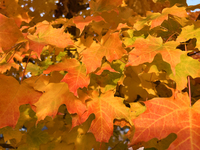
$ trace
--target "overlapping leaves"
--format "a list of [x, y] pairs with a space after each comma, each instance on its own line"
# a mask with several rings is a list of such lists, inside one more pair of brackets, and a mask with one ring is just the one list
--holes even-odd
[[[124, 124], [130, 127], [129, 137], [131, 142], [129, 146], [133, 147], [139, 143], [146, 148], [153, 147], [162, 149], [200, 149], [198, 141], [200, 132], [198, 119], [200, 114], [199, 109], [199, 100], [194, 98], [196, 102], [191, 106], [191, 99], [185, 91], [189, 90], [187, 77], [198, 78], [200, 74], [200, 62], [187, 55], [187, 50], [197, 50], [199, 46], [199, 21], [195, 23], [187, 18], [186, 8], [178, 5], [163, 9], [162, 12], [148, 12], [146, 16], [138, 16], [146, 13], [134, 12], [131, 8], [132, 1], [93, 0], [89, 2], [92, 16], [77, 16], [72, 19], [58, 19], [54, 22], [44, 21], [31, 26], [27, 24], [16, 25], [13, 19], [0, 14], [0, 51], [1, 55], [0, 78], [0, 114], [1, 118], [0, 125], [0, 133], [5, 134], [4, 139], [14, 147], [20, 149], [26, 149], [30, 147], [37, 149], [83, 149], [102, 148], [106, 147], [104, 142], [109, 143], [113, 134], [113, 123], [116, 118], [119, 124]], [[162, 26], [173, 22], [180, 24], [183, 28], [175, 32], [177, 27]], [[28, 103], [36, 113], [34, 115], [30, 108], [23, 111], [19, 107]], [[11, 128], [5, 126], [11, 126], [18, 136], [10, 135]], [[63, 104], [67, 107], [62, 113], [58, 108]], [[19, 131], [19, 127], [27, 127], [27, 133]], [[198, 80], [194, 80], [193, 87], [199, 87]], [[120, 141], [121, 146], [127, 147], [127, 143]], [[198, 55], [199, 51], [195, 51], [194, 55]], [[117, 149], [120, 145], [111, 147]], [[32, 51], [38, 55], [34, 57]], [[192, 38], [194, 42], [189, 43]], [[27, 61], [21, 58], [28, 58]]]

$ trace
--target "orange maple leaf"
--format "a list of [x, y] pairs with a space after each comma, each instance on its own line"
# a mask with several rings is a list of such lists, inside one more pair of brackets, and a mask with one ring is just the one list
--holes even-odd
[[93, 43], [90, 48], [89, 48], [82, 52], [83, 57], [82, 62], [86, 65], [87, 71], [87, 73], [90, 73], [94, 71], [99, 67], [101, 66], [101, 61], [104, 56], [106, 57], [109, 62], [112, 62], [113, 60], [120, 59], [123, 55], [127, 53], [125, 49], [122, 46], [122, 42], [119, 37], [119, 33], [112, 33], [112, 35], [109, 31], [103, 38], [101, 44]]
[[82, 16], [78, 16], [74, 18], [73, 21], [76, 25], [76, 27], [80, 29], [80, 30], [82, 34], [83, 29], [84, 31], [85, 26], [86, 26], [92, 22], [93, 21], [97, 22], [104, 21], [104, 19], [100, 16], [88, 16], [85, 18], [82, 17]]
[[187, 93], [180, 93], [174, 92], [172, 97], [168, 98], [155, 98], [144, 103], [146, 104], [147, 110], [137, 118], [133, 120], [135, 127], [135, 133], [130, 145], [133, 145], [139, 142], [143, 141], [147, 141], [153, 138], [163, 139], [171, 133], [177, 134], [177, 138], [170, 146], [168, 150], [184, 150], [193, 149], [200, 150], [200, 145], [199, 141], [200, 137], [200, 119], [199, 121], [200, 113], [199, 109], [200, 107], [200, 103], [199, 99], [191, 108], [189, 98]]
[[73, 93], [70, 92], [67, 84], [65, 83], [49, 83], [44, 90], [45, 92], [40, 98], [38, 102], [34, 104], [37, 108], [36, 109], [36, 114], [38, 118], [38, 121], [43, 119], [47, 116], [50, 116], [55, 117], [56, 113], [57, 115], [58, 108], [59, 108], [61, 104], [65, 104], [69, 113], [76, 113], [80, 116], [82, 115], [85, 110], [86, 112], [86, 106], [79, 100], [75, 97]]
[[46, 74], [47, 74], [53, 71], [61, 71], [63, 70], [68, 71], [68, 72], [61, 81], [67, 83], [71, 92], [73, 92], [77, 97], [77, 89], [80, 88], [87, 87], [89, 85], [90, 81], [90, 79], [88, 75], [86, 75], [86, 69], [84, 65], [80, 64], [80, 62], [73, 58], [74, 59], [66, 59], [62, 62], [55, 65], [52, 65], [47, 68], [48, 69], [42, 72]]
[[145, 39], [143, 38], [137, 38], [133, 45], [129, 46], [130, 47], [135, 47], [129, 54], [129, 60], [126, 66], [136, 66], [143, 63], [148, 62], [152, 62], [154, 58], [157, 53], [161, 53], [163, 60], [167, 62], [171, 65], [172, 70], [175, 74], [175, 66], [181, 61], [180, 58], [181, 54], [187, 53], [185, 52], [175, 48], [179, 45], [179, 42], [171, 41], [164, 43], [163, 42], [161, 38], [157, 38], [150, 35]]
[[91, 98], [86, 104], [88, 108], [88, 110], [83, 114], [82, 118], [82, 122], [83, 122], [88, 118], [90, 114], [94, 113], [95, 115], [95, 119], [92, 123], [90, 129], [90, 130], [94, 135], [97, 141], [102, 142], [108, 142], [113, 133], [113, 121], [115, 118], [120, 119], [124, 118], [128, 121], [130, 121], [130, 117], [129, 108], [124, 105], [123, 100], [122, 98], [118, 97], [114, 97], [114, 95], [113, 91], [108, 91], [104, 94], [101, 94], [100, 97], [98, 92], [94, 92], [92, 97]]
[[151, 29], [155, 27], [160, 26], [163, 22], [164, 20], [168, 20], [169, 17], [167, 16], [172, 15], [180, 17], [186, 17], [188, 16], [186, 11], [184, 7], [177, 7], [175, 4], [173, 7], [169, 8], [164, 8], [162, 11], [162, 13], [157, 13], [147, 12], [147, 17], [143, 17], [140, 19], [134, 24], [134, 28], [138, 30], [140, 30], [145, 26], [143, 25], [148, 25], [152, 26], [149, 28]]
[[28, 39], [29, 43], [29, 49], [33, 50], [37, 55], [38, 58], [40, 58], [40, 54], [41, 54], [43, 49], [46, 44], [45, 43], [41, 43], [36, 41], [31, 41], [33, 40]]
[[12, 77], [3, 75], [0, 75], [0, 91], [1, 89], [0, 96], [1, 97], [0, 104], [0, 117], [1, 119], [0, 124], [0, 128], [7, 126], [15, 127], [16, 124], [18, 120], [20, 114], [19, 110], [19, 106], [25, 104], [29, 104], [31, 105], [38, 101], [42, 93], [36, 91], [27, 84], [25, 83], [27, 82], [22, 82], [20, 85], [17, 80]]
[[74, 45], [73, 41], [71, 39], [69, 34], [64, 32], [65, 29], [63, 28], [58, 28], [60, 29], [53, 28], [51, 24], [48, 22], [44, 21], [42, 22], [37, 24], [37, 25], [33, 27], [36, 28], [36, 31], [32, 34], [27, 35], [27, 37], [30, 41], [30, 49], [37, 52], [37, 53], [40, 57], [40, 53], [41, 53], [44, 46], [45, 45], [49, 44], [60, 48], [64, 48], [68, 46], [69, 45]]
[[13, 19], [8, 18], [5, 16], [1, 14], [0, 15], [0, 48], [1, 46], [4, 51], [5, 51], [9, 49], [10, 48], [15, 45], [19, 38], [23, 38], [23, 36], [21, 32], [17, 26]]

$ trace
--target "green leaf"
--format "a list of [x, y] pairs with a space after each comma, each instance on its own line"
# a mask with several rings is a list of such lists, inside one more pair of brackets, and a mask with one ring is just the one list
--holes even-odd
[[[164, 150], [168, 149], [169, 145], [177, 138], [177, 135], [174, 133], [170, 133], [172, 134], [169, 134], [166, 138], [159, 140], [156, 138], [154, 138], [150, 140], [144, 144], [145, 150], [152, 150], [154, 149], [157, 150], [155, 149], [160, 150]], [[151, 148], [152, 147], [154, 148]]]
[[175, 75], [173, 74], [169, 75], [171, 76], [169, 77], [175, 81], [177, 85], [177, 89], [179, 90], [183, 90], [186, 86], [187, 88], [187, 76], [191, 76], [193, 78], [199, 77], [200, 75], [200, 62], [198, 60], [194, 59], [193, 58], [186, 55], [187, 54], [182, 54], [184, 55], [181, 55], [180, 60], [181, 58], [181, 62], [180, 63], [176, 65], [175, 70]]
[[126, 46], [127, 47], [134, 44], [135, 40], [139, 37], [144, 38], [144, 35], [140, 36], [134, 36], [134, 30], [130, 29], [125, 32], [128, 34], [128, 37], [125, 36], [123, 39], [123, 42]]
[[41, 126], [36, 127], [38, 128], [34, 127], [33, 127], [29, 130], [28, 131], [26, 135], [24, 137], [23, 135], [22, 142], [23, 140], [25, 144], [20, 145], [18, 148], [20, 150], [35, 150], [39, 149], [40, 145], [44, 143], [46, 143], [50, 140], [49, 136], [46, 131], [42, 131], [43, 126], [39, 125]]
[[112, 90], [116, 88], [118, 82], [123, 75], [119, 73], [111, 72], [107, 70], [104, 70], [101, 75], [99, 75], [91, 74], [91, 79], [89, 87], [90, 86], [97, 86], [95, 87], [100, 86], [101, 88], [103, 93], [107, 91]]
[[190, 39], [195, 38], [197, 39], [196, 46], [198, 48], [200, 48], [200, 38], [199, 31], [200, 33], [200, 28], [198, 28], [193, 25], [188, 25], [190, 26], [187, 26], [183, 28], [182, 27], [182, 31], [181, 33], [178, 37], [176, 41], [181, 42], [185, 42]]
[[60, 52], [56, 57], [56, 61], [60, 62], [62, 59], [67, 53], [68, 52], [63, 51], [65, 52]]
[[[26, 69], [26, 73], [30, 72], [32, 76], [36, 76], [42, 73], [41, 68], [41, 67], [36, 64], [33, 64], [29, 62], [27, 65]], [[25, 67], [25, 65], [27, 64], [23, 63]]]

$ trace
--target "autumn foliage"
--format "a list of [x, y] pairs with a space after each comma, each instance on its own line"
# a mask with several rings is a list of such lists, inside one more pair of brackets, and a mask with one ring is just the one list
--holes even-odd
[[[69, 2], [50, 0], [45, 1], [41, 0], [30, 1], [26, 2], [35, 12], [28, 10], [22, 0], [0, 0], [0, 7], [0, 140], [0, 149], [39, 150], [89, 150], [126, 149], [131, 148], [135, 150], [139, 148], [163, 150], [200, 150], [200, 60], [200, 23], [197, 12], [193, 13], [190, 11], [200, 6], [187, 6], [185, 0], [105, 0], [77, 1], [81, 4], [90, 8], [82, 11], [76, 8], [76, 12], [69, 11], [74, 17], [66, 17], [67, 12], [63, 11], [64, 17], [57, 12], [56, 16], [52, 17], [57, 2], [62, 2], [66, 8]], [[122, 130], [130, 129], [123, 134], [118, 131], [119, 125]], [[39, 16], [44, 8], [47, 12], [43, 17]]]

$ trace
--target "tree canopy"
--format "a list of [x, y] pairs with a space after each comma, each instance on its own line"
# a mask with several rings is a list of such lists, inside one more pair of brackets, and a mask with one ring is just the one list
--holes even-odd
[[0, 126], [0, 149], [39, 150], [55, 150], [59, 149], [76, 150], [105, 150], [110, 149], [114, 150], [131, 148], [135, 150], [141, 147], [145, 149], [170, 150], [186, 150], [191, 149], [200, 150], [200, 93], [200, 39], [199, 35], [200, 29], [199, 12], [192, 12], [195, 8], [200, 8], [200, 4], [193, 6], [188, 6], [185, 0], [76, 0], [0, 0]]

